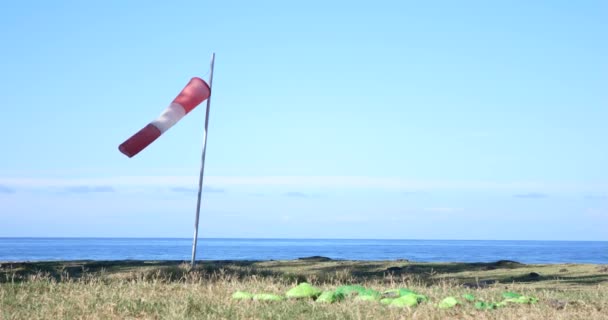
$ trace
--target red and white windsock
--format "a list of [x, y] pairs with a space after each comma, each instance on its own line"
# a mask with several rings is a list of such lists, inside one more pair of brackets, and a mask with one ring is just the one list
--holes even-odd
[[129, 157], [133, 157], [149, 145], [175, 124], [198, 105], [205, 100], [209, 98], [210, 94], [210, 87], [205, 81], [197, 77], [193, 77], [190, 81], [172, 102], [169, 107], [164, 110], [160, 116], [124, 142], [118, 147], [121, 152]]

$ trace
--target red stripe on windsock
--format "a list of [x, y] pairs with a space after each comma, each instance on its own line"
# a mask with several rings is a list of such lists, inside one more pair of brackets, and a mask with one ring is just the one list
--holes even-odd
[[119, 146], [119, 150], [130, 158], [137, 154], [154, 141], [161, 135], [161, 131], [152, 124], [148, 124], [148, 125], [135, 134], [124, 142]]
[[198, 77], [193, 77], [190, 81], [186, 86], [172, 102], [182, 105], [185, 110], [187, 114], [199, 104], [210, 96], [210, 89], [206, 82]]

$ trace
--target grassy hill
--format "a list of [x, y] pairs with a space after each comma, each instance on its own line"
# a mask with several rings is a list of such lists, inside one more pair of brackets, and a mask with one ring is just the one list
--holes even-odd
[[[608, 319], [608, 266], [572, 264], [526, 265], [511, 261], [500, 261], [493, 263], [421, 263], [405, 261], [339, 261], [314, 257], [305, 259], [282, 261], [209, 261], [200, 263], [192, 270], [183, 261], [76, 261], [21, 263], [0, 263], [0, 319], [7, 319], [248, 319], [449, 319]], [[307, 282], [325, 290], [331, 290], [342, 284], [357, 284], [380, 291], [397, 288], [408, 288], [427, 296], [430, 300], [409, 308], [393, 308], [374, 301], [361, 301], [350, 299], [334, 304], [321, 304], [312, 300], [288, 300], [276, 302], [236, 301], [231, 298], [233, 293], [240, 290], [255, 293], [271, 293], [281, 295], [300, 282]], [[539, 303], [528, 305], [509, 305], [503, 308], [481, 311], [461, 297], [465, 294], [471, 294], [483, 301], [500, 301], [505, 290], [539, 298]], [[457, 298], [462, 304], [447, 310], [439, 309], [436, 304], [449, 295]]]

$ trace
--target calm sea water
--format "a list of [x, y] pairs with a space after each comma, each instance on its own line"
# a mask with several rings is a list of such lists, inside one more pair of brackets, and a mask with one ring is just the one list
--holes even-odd
[[[333, 240], [305, 239], [200, 239], [196, 258], [204, 260], [241, 260], [292, 259], [316, 255], [329, 257], [335, 259], [382, 260], [407, 259], [413, 261], [436, 262], [490, 262], [500, 260], [513, 260], [525, 263], [593, 263], [604, 264], [608, 263], [608, 242], [538, 241], [465, 241], [443, 240]], [[191, 239], [155, 238], [0, 238], [0, 261], [96, 260], [190, 260]]]

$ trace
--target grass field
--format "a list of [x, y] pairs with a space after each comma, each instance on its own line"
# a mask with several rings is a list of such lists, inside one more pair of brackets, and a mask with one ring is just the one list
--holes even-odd
[[[0, 263], [0, 319], [6, 319], [460, 319], [608, 319], [608, 267], [604, 265], [526, 265], [508, 261], [492, 263], [419, 263], [404, 261], [337, 261], [313, 258], [287, 261], [217, 261], [201, 263], [193, 270], [180, 261], [91, 261], [16, 263]], [[364, 302], [351, 299], [332, 304], [323, 304], [310, 300], [288, 300], [277, 302], [237, 301], [230, 298], [234, 292], [241, 290], [257, 293], [283, 294], [300, 282], [308, 282], [322, 289], [331, 290], [342, 284], [358, 284], [381, 291], [394, 288], [408, 288], [427, 296], [430, 300], [412, 308], [396, 308], [383, 305], [378, 302]], [[493, 310], [480, 311], [460, 297], [464, 294], [471, 294], [486, 301], [499, 301], [504, 291], [511, 291], [539, 298], [539, 303], [528, 305], [515, 304]], [[437, 308], [436, 304], [442, 299], [449, 296], [457, 297], [463, 304], [447, 310]]]

